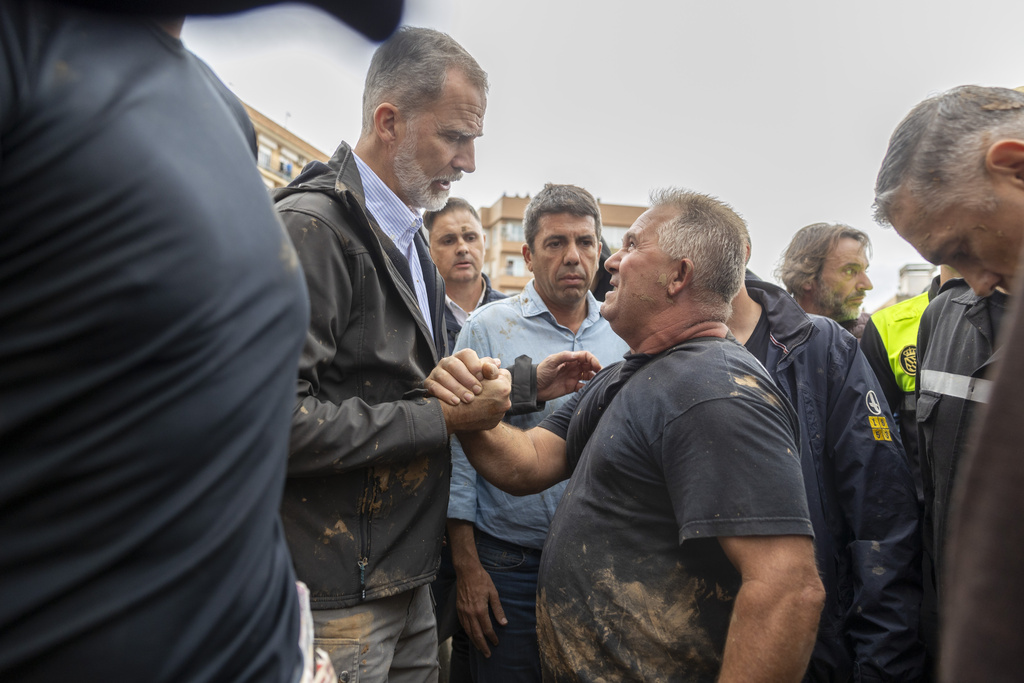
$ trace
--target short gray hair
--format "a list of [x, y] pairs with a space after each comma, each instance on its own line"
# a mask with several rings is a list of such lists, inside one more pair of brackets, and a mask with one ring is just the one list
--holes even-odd
[[523, 223], [525, 240], [531, 252], [533, 251], [535, 238], [539, 230], [539, 220], [546, 215], [564, 213], [579, 217], [592, 217], [594, 221], [596, 240], [601, 241], [601, 213], [597, 201], [591, 193], [579, 186], [548, 183], [528, 204], [524, 211]]
[[746, 261], [746, 248], [751, 243], [745, 221], [727, 204], [712, 196], [678, 188], [667, 188], [653, 191], [650, 196], [651, 208], [668, 207], [678, 214], [672, 219], [661, 224], [658, 230], [658, 247], [673, 259], [689, 258], [693, 263], [692, 296], [709, 320], [726, 322], [731, 314], [731, 302], [740, 290], [744, 278]]
[[991, 144], [1002, 138], [1024, 139], [1024, 93], [1009, 89], [967, 85], [955, 88], [918, 104], [899, 125], [893, 134], [876, 180], [874, 208], [876, 221], [883, 225], [890, 224], [895, 197], [904, 186], [914, 195], [917, 205], [928, 212], [940, 211], [954, 204], [983, 209], [992, 206], [995, 200], [990, 188], [984, 181], [985, 153]]
[[790, 294], [797, 296], [802, 292], [805, 284], [816, 282], [821, 274], [826, 260], [842, 239], [846, 238], [857, 240], [870, 257], [871, 240], [865, 232], [841, 223], [814, 223], [801, 228], [794, 236], [784, 252], [775, 274]]
[[374, 52], [366, 78], [363, 94], [362, 131], [366, 135], [373, 130], [373, 115], [378, 106], [384, 102], [390, 102], [408, 116], [413, 116], [440, 98], [450, 70], [459, 71], [485, 95], [488, 89], [487, 75], [469, 53], [447, 34], [432, 29], [411, 27], [402, 27]]

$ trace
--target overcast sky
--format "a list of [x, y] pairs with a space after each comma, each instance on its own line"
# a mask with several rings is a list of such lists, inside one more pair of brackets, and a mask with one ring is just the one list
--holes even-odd
[[[461, 43], [489, 74], [491, 84], [483, 138], [477, 143], [477, 169], [452, 189], [476, 205], [490, 205], [502, 194], [534, 194], [547, 182], [579, 183], [605, 202], [644, 205], [651, 188], [675, 185], [710, 193], [730, 203], [749, 222], [753, 243], [752, 269], [769, 279], [782, 251], [797, 228], [818, 221], [843, 222], [868, 231], [875, 245], [870, 274], [876, 286], [865, 303], [870, 311], [896, 292], [899, 267], [922, 259], [891, 230], [872, 222], [873, 183], [891, 132], [913, 105], [930, 95], [964, 83], [1013, 87], [1024, 85], [1024, 58], [1020, 50], [1024, 3], [1006, 1], [879, 0], [839, 1], [617, 0], [406, 0], [405, 24], [443, 29]], [[182, 37], [187, 46], [207, 62], [240, 98], [330, 155], [341, 139], [354, 143], [359, 132], [362, 83], [374, 45], [322, 13], [296, 4], [220, 19], [188, 19]]]

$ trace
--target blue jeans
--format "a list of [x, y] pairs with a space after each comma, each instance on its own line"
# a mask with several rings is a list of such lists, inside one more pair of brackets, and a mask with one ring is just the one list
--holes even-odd
[[475, 683], [538, 683], [542, 680], [536, 626], [536, 593], [541, 551], [505, 542], [476, 530], [476, 545], [481, 564], [493, 581], [508, 622], [504, 627], [491, 620], [500, 643], [491, 647], [491, 656], [487, 659], [473, 647], [470, 665]]

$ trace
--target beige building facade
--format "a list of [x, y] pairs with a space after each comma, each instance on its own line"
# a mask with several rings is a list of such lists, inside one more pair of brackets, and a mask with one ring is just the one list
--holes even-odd
[[294, 134], [281, 125], [249, 106], [243, 103], [256, 132], [257, 142], [257, 167], [268, 189], [286, 186], [309, 161], [316, 160], [327, 162], [329, 156]]

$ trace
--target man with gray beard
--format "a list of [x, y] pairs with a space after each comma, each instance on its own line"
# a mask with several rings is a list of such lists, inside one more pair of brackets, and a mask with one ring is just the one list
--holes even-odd
[[354, 149], [343, 142], [328, 163], [312, 162], [291, 185], [275, 192], [276, 207], [294, 243], [305, 274], [311, 304], [310, 325], [300, 363], [282, 518], [297, 574], [310, 588], [317, 644], [330, 654], [340, 681], [437, 681], [437, 641], [429, 584], [436, 575], [445, 520], [450, 472], [449, 435], [457, 429], [494, 426], [508, 407], [508, 383], [483, 381], [482, 365], [474, 355], [451, 365], [459, 393], [433, 399], [424, 392], [431, 379], [451, 380], [452, 375], [437, 366], [445, 352], [444, 289], [421, 233], [420, 209], [438, 210], [445, 205], [452, 182], [475, 169], [474, 142], [482, 132], [488, 78], [473, 58], [448, 35], [429, 29], [403, 28], [374, 53], [364, 87], [362, 132]]

